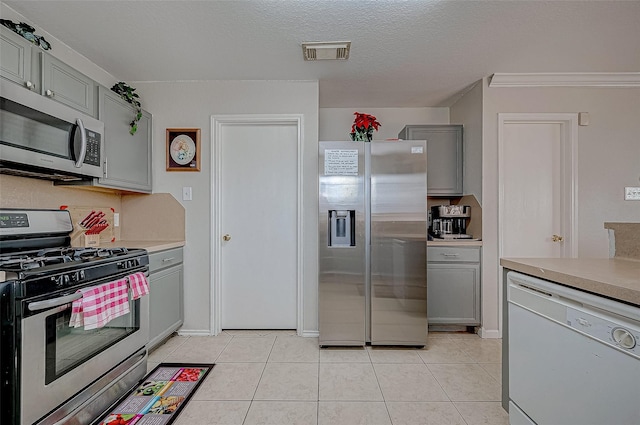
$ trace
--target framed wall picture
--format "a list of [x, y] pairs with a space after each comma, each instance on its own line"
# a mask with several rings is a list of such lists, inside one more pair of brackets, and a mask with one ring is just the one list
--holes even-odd
[[201, 155], [200, 140], [200, 134], [201, 130], [198, 128], [166, 128], [166, 171], [200, 171], [200, 159]]

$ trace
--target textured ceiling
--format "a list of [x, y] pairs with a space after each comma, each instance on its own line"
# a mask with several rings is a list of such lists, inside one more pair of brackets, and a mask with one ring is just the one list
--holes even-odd
[[[459, 93], [479, 79], [497, 72], [640, 72], [640, 1], [384, 1], [258, 1], [25, 1], [3, 1], [33, 25], [40, 27], [117, 78], [128, 82], [197, 80], [320, 80], [320, 107], [403, 107], [448, 106]], [[339, 41], [352, 40], [350, 60], [303, 62], [301, 43], [307, 41]]]

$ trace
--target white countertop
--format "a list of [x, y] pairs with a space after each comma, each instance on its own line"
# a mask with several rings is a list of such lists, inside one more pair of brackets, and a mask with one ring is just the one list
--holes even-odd
[[185, 246], [185, 241], [166, 241], [158, 240], [154, 241], [126, 240], [119, 240], [112, 243], [106, 244], [101, 244], [100, 247], [123, 247], [131, 249], [136, 248], [146, 249], [150, 253], [161, 251], [169, 249], [181, 247]]
[[625, 302], [640, 306], [640, 261], [634, 260], [611, 258], [502, 258], [499, 263], [503, 267], [571, 287]]
[[446, 247], [465, 246], [482, 246], [482, 240], [469, 240], [459, 239], [457, 240], [437, 240], [427, 241], [427, 246], [442, 246]]

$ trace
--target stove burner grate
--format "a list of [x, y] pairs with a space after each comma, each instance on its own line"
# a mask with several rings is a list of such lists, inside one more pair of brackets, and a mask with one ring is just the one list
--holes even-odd
[[16, 254], [5, 256], [0, 256], [0, 269], [9, 270], [30, 270], [51, 265], [66, 263], [80, 262], [98, 259], [104, 259], [128, 253], [128, 248], [77, 248], [68, 247], [64, 248], [50, 248], [41, 250], [36, 252]]

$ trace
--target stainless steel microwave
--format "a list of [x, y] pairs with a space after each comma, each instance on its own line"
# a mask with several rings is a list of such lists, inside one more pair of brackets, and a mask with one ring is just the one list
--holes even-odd
[[0, 173], [67, 181], [90, 179], [103, 176], [102, 161], [104, 154], [104, 124], [96, 119], [10, 82], [0, 79]]

